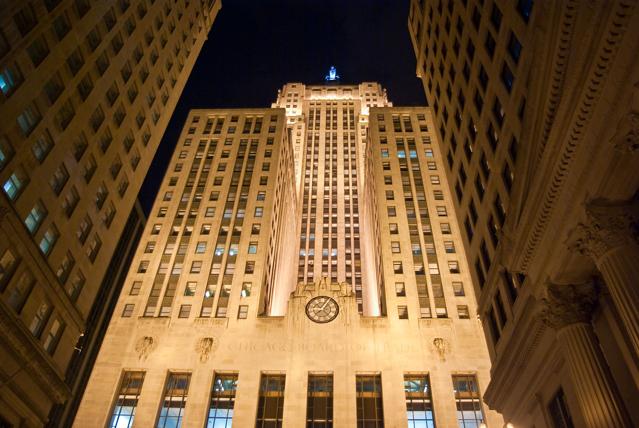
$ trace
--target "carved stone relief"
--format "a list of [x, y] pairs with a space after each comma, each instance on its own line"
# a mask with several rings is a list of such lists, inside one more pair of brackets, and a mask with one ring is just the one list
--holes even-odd
[[205, 363], [209, 358], [210, 354], [216, 350], [219, 344], [218, 338], [214, 337], [202, 337], [196, 344], [195, 349], [199, 356], [200, 362]]
[[157, 341], [151, 336], [144, 336], [137, 340], [136, 344], [135, 349], [138, 354], [138, 358], [143, 361], [147, 359], [149, 355], [157, 346]]

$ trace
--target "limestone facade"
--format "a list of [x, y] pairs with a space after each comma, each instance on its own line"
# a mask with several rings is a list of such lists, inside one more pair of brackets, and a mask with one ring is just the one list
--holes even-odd
[[[405, 426], [414, 420], [435, 422], [438, 427], [459, 427], [462, 419], [472, 426], [502, 427], [502, 417], [482, 404], [481, 395], [489, 380], [487, 351], [470, 286], [470, 275], [444, 174], [441, 154], [436, 143], [430, 109], [391, 107], [380, 84], [366, 82], [359, 85], [285, 85], [272, 109], [191, 110], [155, 203], [75, 421], [75, 426], [163, 426], [170, 420], [184, 427], [214, 426], [220, 404], [233, 402], [232, 426], [302, 426], [313, 420], [316, 426], [362, 426], [367, 417], [371, 426]], [[328, 386], [317, 389], [316, 375], [330, 380]], [[265, 379], [272, 379], [269, 389], [264, 391]]]

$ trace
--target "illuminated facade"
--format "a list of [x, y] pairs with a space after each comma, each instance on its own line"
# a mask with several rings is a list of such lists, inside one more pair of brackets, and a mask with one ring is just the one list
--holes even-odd
[[485, 390], [485, 402], [516, 427], [639, 427], [639, 311], [639, 245], [637, 239], [639, 172], [639, 114], [639, 8], [636, 1], [612, 0], [603, 2], [510, 0], [411, 0], [408, 25], [417, 61], [416, 71], [431, 106], [438, 148], [444, 160], [442, 174], [446, 176], [470, 268], [491, 359], [491, 382]]
[[135, 235], [127, 220], [137, 216], [136, 198], [178, 99], [220, 7], [222, 1], [124, 0], [53, 0], [33, 1], [3, 0], [0, 21], [0, 426], [68, 426], [73, 411], [64, 407], [82, 387], [90, 368], [86, 358], [100, 340], [101, 324], [108, 316], [109, 305], [102, 299], [112, 293], [114, 271], [111, 260], [124, 259], [127, 245], [117, 247], [122, 234], [128, 243]]
[[379, 83], [310, 86], [295, 82], [284, 85], [271, 109], [192, 110], [187, 119], [148, 222], [75, 422], [75, 426], [190, 426], [286, 427], [419, 426], [458, 427], [502, 427], [502, 418], [482, 405], [481, 393], [488, 379], [488, 356], [470, 289], [470, 278], [437, 145], [430, 109], [392, 107]]

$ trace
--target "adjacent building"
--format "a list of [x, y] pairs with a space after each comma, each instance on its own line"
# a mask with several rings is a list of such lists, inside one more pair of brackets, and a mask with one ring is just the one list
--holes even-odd
[[638, 137], [639, 85], [639, 6], [636, 1], [609, 1], [605, 2], [506, 0], [412, 1], [407, 22], [417, 61], [416, 75], [422, 80], [428, 102], [433, 110], [437, 146], [444, 160], [442, 175], [446, 176], [469, 264], [492, 363], [492, 381], [485, 390], [485, 402], [516, 426], [555, 427], [638, 426], [639, 348], [638, 288], [639, 247], [637, 243]]
[[[91, 322], [108, 318], [109, 305], [101, 299], [111, 293], [100, 285], [118, 282], [108, 279], [110, 263], [123, 233], [131, 216], [135, 216], [134, 206], [139, 189], [182, 90], [221, 5], [221, 1], [111, 0], [3, 1], [0, 27], [0, 201], [0, 425], [36, 427], [46, 425], [52, 405], [67, 403], [74, 392], [82, 389], [78, 382], [91, 368], [80, 354], [85, 344], [99, 344], [99, 337], [82, 335], [101, 330]], [[66, 411], [58, 408], [55, 417]]]
[[430, 109], [393, 107], [380, 84], [369, 82], [349, 86], [332, 81], [325, 85], [285, 84], [271, 108], [192, 110], [185, 124], [141, 240], [73, 426], [221, 426], [346, 427], [359, 426], [502, 427], [503, 418], [483, 404], [481, 397], [489, 381], [489, 360], [471, 286], [471, 278], [457, 222]]

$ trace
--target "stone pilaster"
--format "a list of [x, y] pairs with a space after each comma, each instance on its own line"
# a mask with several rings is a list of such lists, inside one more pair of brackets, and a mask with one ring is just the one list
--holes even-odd
[[545, 322], [556, 330], [558, 342], [567, 365], [574, 385], [578, 403], [588, 428], [615, 428], [632, 427], [631, 422], [606, 363], [589, 319], [597, 301], [595, 286], [592, 282], [575, 285], [563, 285], [549, 284], [543, 313]]
[[635, 356], [639, 357], [639, 289], [639, 245], [637, 239], [636, 204], [615, 204], [600, 200], [595, 200], [586, 206], [587, 223], [579, 224], [573, 233], [572, 248], [583, 254], [591, 257], [600, 271], [627, 331]]

